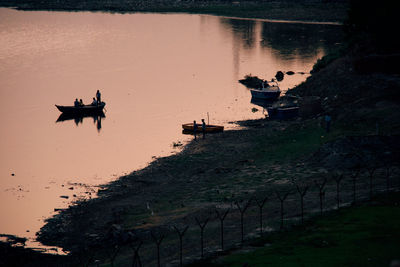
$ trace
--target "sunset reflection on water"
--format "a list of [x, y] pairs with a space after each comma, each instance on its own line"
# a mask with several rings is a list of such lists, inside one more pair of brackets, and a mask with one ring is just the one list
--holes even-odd
[[[252, 112], [251, 93], [237, 81], [250, 73], [266, 79], [272, 78], [277, 71], [309, 72], [316, 60], [324, 55], [339, 39], [340, 28], [332, 25], [315, 25], [268, 23], [258, 21], [230, 19], [212, 16], [181, 14], [117, 14], [78, 12], [24, 12], [0, 8], [0, 122], [2, 126], [0, 134], [0, 215], [0, 232], [30, 237], [43, 225], [43, 219], [55, 213], [53, 208], [62, 208], [81, 196], [90, 197], [96, 195], [86, 185], [104, 184], [148, 164], [154, 156], [167, 156], [178, 151], [172, 144], [178, 141], [186, 143], [193, 137], [182, 134], [181, 124], [204, 118], [210, 113], [210, 123], [226, 125], [231, 121], [262, 118], [263, 112]], [[89, 103], [97, 90], [101, 90], [103, 99], [107, 104], [105, 117], [71, 119], [56, 123], [60, 114], [53, 104], [72, 105], [75, 98], [82, 98], [85, 103]], [[305, 80], [307, 75], [286, 76], [280, 85], [283, 92]]]

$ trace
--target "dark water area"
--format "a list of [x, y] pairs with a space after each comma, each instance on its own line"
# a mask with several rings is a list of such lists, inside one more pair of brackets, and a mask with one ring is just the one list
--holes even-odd
[[[31, 238], [31, 245], [35, 245], [34, 237], [46, 218], [54, 214], [56, 209], [67, 207], [75, 199], [95, 197], [98, 185], [115, 180], [120, 176], [145, 166], [156, 157], [167, 156], [180, 150], [172, 144], [179, 142], [184, 144], [193, 138], [182, 133], [182, 124], [209, 117], [210, 123], [224, 125], [227, 130], [236, 128], [230, 121], [264, 118], [265, 114], [260, 106], [252, 102], [250, 91], [237, 81], [249, 73], [270, 80], [278, 70], [308, 73], [316, 61], [341, 42], [341, 27], [336, 25], [271, 23], [255, 20], [244, 20], [202, 15], [178, 14], [118, 14], [79, 12], [29, 12], [0, 9], [0, 158], [0, 232]], [[72, 105], [75, 98], [82, 98], [85, 104], [90, 102], [98, 89], [107, 105], [103, 115], [74, 117], [62, 116], [54, 105]], [[280, 86], [284, 92], [305, 80], [309, 74], [285, 76]]]

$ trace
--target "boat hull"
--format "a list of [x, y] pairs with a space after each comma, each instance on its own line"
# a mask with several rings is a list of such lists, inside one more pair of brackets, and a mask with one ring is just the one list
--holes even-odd
[[281, 91], [279, 90], [275, 91], [265, 90], [251, 89], [251, 94], [253, 98], [268, 100], [273, 100], [277, 99], [280, 95]]
[[[221, 132], [224, 130], [224, 126], [214, 125], [206, 125], [205, 132], [208, 133], [214, 133]], [[188, 123], [186, 124], [182, 124], [182, 126], [183, 130], [189, 133], [193, 133], [194, 129], [194, 124], [192, 123]], [[198, 133], [202, 133], [203, 132], [202, 128], [202, 124], [196, 124], [197, 126], [197, 131]]]
[[275, 99], [264, 99], [256, 98], [252, 97], [250, 103], [261, 107], [263, 108], [267, 108], [272, 106], [273, 104], [274, 102], [275, 104]]
[[103, 101], [101, 104], [97, 105], [87, 105], [75, 107], [76, 106], [65, 106], [55, 105], [59, 111], [63, 113], [74, 114], [78, 115], [80, 114], [84, 115], [89, 114], [93, 114], [102, 112], [104, 107], [105, 107], [105, 103]]
[[267, 109], [269, 117], [272, 119], [285, 120], [291, 119], [297, 117], [299, 113], [299, 107], [280, 107], [276, 108], [268, 107]]

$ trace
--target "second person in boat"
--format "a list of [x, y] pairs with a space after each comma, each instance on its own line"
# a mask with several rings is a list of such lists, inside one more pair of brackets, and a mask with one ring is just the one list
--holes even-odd
[[101, 94], [99, 90], [97, 90], [96, 95], [96, 97], [98, 104], [101, 104]]

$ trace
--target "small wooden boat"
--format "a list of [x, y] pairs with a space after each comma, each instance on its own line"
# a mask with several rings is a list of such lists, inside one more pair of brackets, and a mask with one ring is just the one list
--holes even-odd
[[[206, 133], [212, 133], [221, 132], [224, 130], [224, 126], [215, 125], [211, 125], [207, 124], [205, 130]], [[192, 123], [185, 123], [187, 124], [182, 124], [182, 127], [184, 131], [193, 133], [194, 129], [194, 124]], [[197, 127], [197, 131], [198, 133], [202, 133], [202, 124], [200, 124], [196, 123]]]
[[100, 104], [96, 105], [92, 105], [72, 106], [65, 106], [55, 105], [60, 112], [74, 114], [89, 114], [102, 112], [102, 111], [105, 106], [105, 102], [101, 102]]

